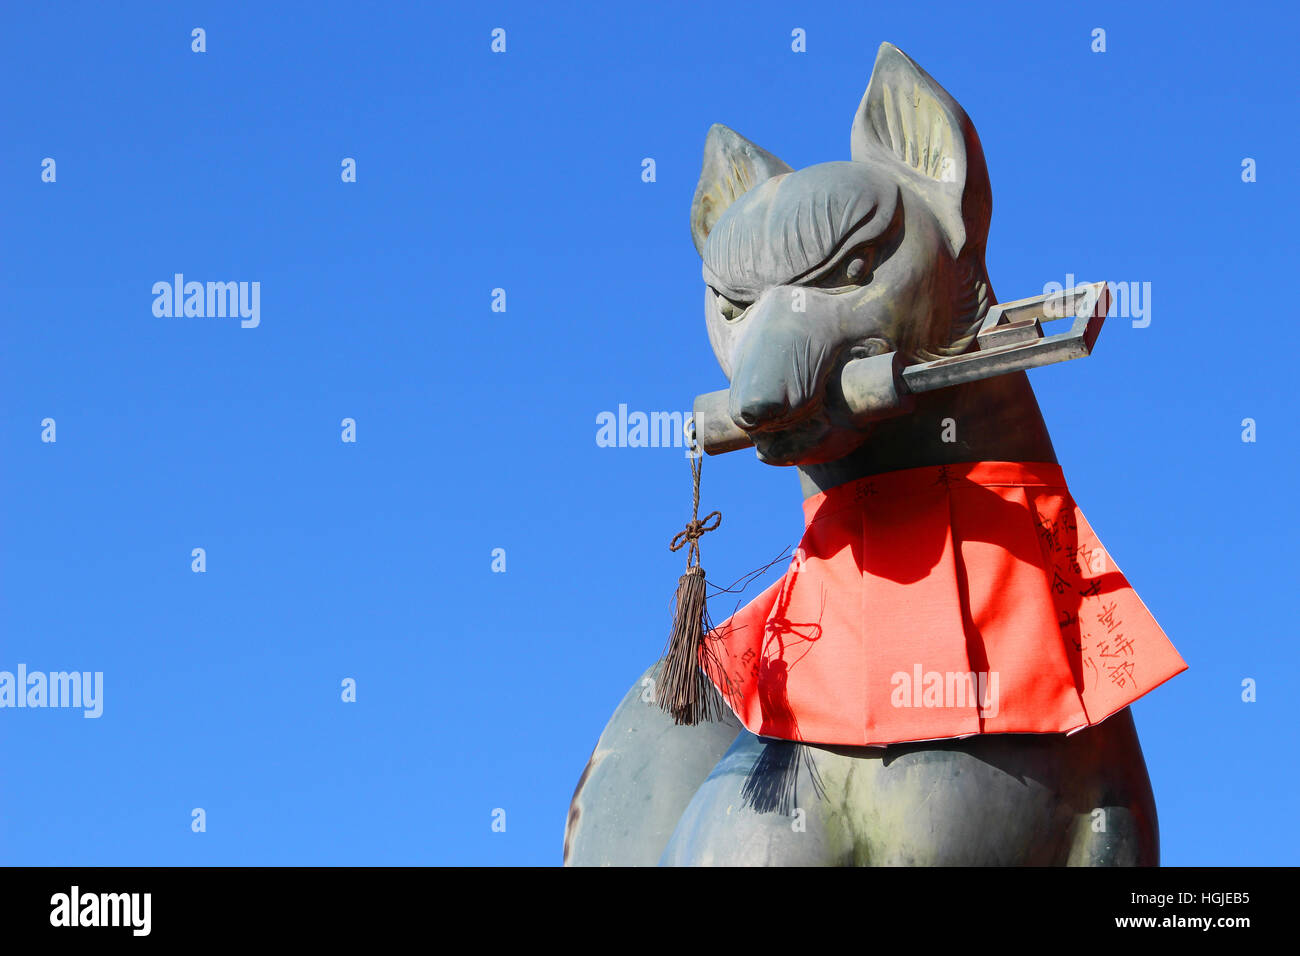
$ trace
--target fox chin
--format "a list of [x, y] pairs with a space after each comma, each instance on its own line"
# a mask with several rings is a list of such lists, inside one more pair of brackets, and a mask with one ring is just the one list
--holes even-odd
[[807, 417], [777, 430], [751, 433], [759, 462], [777, 466], [795, 466], [821, 464], [844, 458], [859, 448], [868, 440], [873, 426], [855, 427], [835, 424], [825, 412], [819, 409]]

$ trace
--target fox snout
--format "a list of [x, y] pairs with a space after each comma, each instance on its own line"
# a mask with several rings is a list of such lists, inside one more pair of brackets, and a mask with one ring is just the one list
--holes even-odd
[[745, 319], [745, 332], [737, 347], [729, 395], [729, 413], [736, 425], [748, 432], [780, 430], [806, 419], [822, 406], [827, 379], [833, 369], [839, 348], [825, 328], [806, 311], [798, 311], [796, 306], [803, 304], [794, 287], [782, 286], [767, 291], [751, 308]]

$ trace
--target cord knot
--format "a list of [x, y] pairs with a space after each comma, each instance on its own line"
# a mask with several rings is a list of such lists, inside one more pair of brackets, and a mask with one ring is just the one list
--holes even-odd
[[674, 536], [670, 544], [670, 550], [674, 552], [678, 551], [689, 544], [688, 559], [688, 566], [698, 565], [699, 559], [699, 549], [698, 540], [705, 533], [717, 529], [720, 525], [721, 516], [720, 511], [714, 511], [702, 519], [692, 518], [681, 532]]

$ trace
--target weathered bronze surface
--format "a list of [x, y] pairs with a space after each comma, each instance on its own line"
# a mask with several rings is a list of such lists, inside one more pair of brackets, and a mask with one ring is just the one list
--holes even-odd
[[[883, 44], [852, 126], [850, 162], [828, 162], [797, 171], [724, 126], [711, 128], [691, 215], [691, 233], [704, 262], [706, 324], [713, 350], [731, 384], [726, 393], [703, 397], [716, 425], [700, 422], [701, 440], [737, 447], [753, 443], [760, 461], [797, 467], [805, 497], [866, 475], [930, 465], [980, 461], [1056, 462], [1053, 446], [1024, 371], [953, 383], [947, 358], [1038, 339], [1037, 317], [1017, 309], [999, 329], [985, 327], [995, 300], [984, 265], [992, 195], [979, 138], [962, 108], [928, 74], [892, 45]], [[642, 699], [638, 682], [606, 728], [573, 799], [565, 858], [570, 865], [644, 864], [823, 865], [1156, 865], [1159, 851], [1154, 799], [1129, 710], [1073, 735], [996, 734], [883, 748], [822, 747], [757, 737], [732, 722], [681, 727]], [[757, 795], [778, 785], [771, 768], [796, 766], [798, 820]], [[929, 387], [889, 394], [905, 368], [931, 362]], [[846, 365], [863, 360], [870, 371], [859, 385], [843, 386]], [[942, 421], [959, 422], [957, 442], [943, 441]], [[892, 403], [904, 406], [900, 415], [875, 414]]]
[[604, 730], [579, 781], [571, 803], [564, 845], [564, 863], [571, 865], [655, 866], [687, 805], [736, 737], [742, 726], [728, 711], [722, 721], [680, 727], [656, 704], [650, 691], [660, 665], [656, 662], [628, 691]]

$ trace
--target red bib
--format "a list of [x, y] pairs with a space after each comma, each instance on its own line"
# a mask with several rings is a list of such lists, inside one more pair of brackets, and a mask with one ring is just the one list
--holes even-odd
[[910, 469], [859, 479], [805, 500], [806, 531], [786, 575], [709, 634], [701, 660], [740, 721], [756, 735], [834, 745], [879, 745], [992, 733], [1070, 733], [1102, 721], [1187, 667], [1102, 545], [1073, 501], [1057, 464], [982, 462]]

